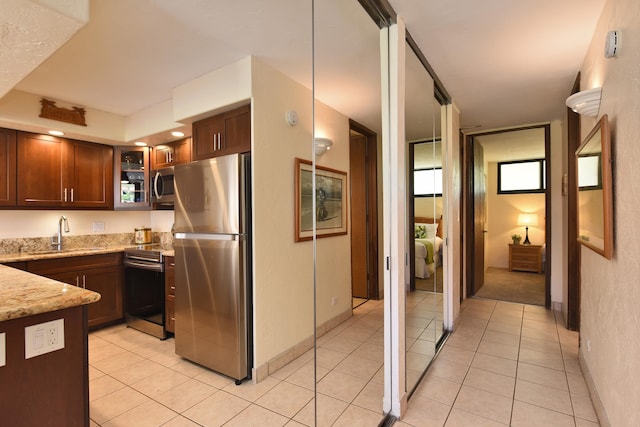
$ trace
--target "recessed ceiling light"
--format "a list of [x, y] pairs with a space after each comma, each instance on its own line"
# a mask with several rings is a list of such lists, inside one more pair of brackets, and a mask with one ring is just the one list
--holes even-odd
[[147, 146], [147, 144], [145, 142], [141, 141], [136, 141], [134, 144], [134, 145], [139, 146]]
[[184, 133], [179, 131], [175, 131], [171, 132], [171, 135], [175, 137], [183, 137], [184, 135]]
[[48, 131], [49, 134], [55, 136], [62, 136], [65, 134], [61, 131], [57, 130], [52, 130]]

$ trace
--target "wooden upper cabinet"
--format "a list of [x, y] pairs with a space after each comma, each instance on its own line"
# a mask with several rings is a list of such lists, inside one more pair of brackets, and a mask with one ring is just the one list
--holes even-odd
[[17, 159], [17, 206], [52, 207], [61, 207], [64, 203], [64, 183], [68, 181], [67, 172], [67, 147], [63, 140], [58, 137], [18, 132]]
[[200, 160], [235, 153], [242, 153], [251, 151], [251, 109], [250, 104], [237, 109], [198, 121], [193, 123], [193, 131], [192, 154], [193, 160]]
[[14, 130], [0, 128], [0, 206], [6, 207], [11, 206], [16, 206], [16, 144], [17, 132]]
[[93, 208], [103, 208], [108, 209], [113, 207], [113, 148], [109, 146], [78, 141], [72, 141], [68, 153], [72, 158], [68, 159], [68, 164], [73, 166], [69, 174], [70, 199], [64, 204], [72, 207]]
[[113, 207], [113, 149], [109, 146], [78, 141], [72, 141], [51, 136], [19, 132], [17, 148], [17, 206], [84, 208], [92, 208], [109, 209]]
[[157, 146], [153, 148], [153, 157], [152, 155], [153, 162], [152, 169], [155, 170], [164, 168], [180, 164], [191, 162], [191, 138], [184, 138], [179, 140]]

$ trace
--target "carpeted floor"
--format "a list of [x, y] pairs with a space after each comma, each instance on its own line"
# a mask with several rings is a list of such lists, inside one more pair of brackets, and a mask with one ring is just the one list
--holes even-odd
[[[434, 278], [433, 274], [430, 278], [426, 279], [422, 279], [417, 277], [415, 278], [416, 282], [416, 289], [421, 290], [429, 291], [433, 291], [434, 286], [433, 284]], [[437, 293], [443, 293], [443, 270], [442, 266], [437, 267], [435, 272], [436, 290]]]
[[509, 272], [508, 269], [490, 267], [485, 274], [484, 285], [475, 295], [476, 297], [535, 305], [545, 305], [545, 275], [541, 274], [525, 272]]

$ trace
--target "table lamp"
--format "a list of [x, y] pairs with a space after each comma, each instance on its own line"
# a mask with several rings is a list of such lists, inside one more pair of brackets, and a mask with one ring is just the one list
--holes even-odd
[[531, 243], [528, 236], [528, 226], [538, 226], [538, 218], [537, 214], [525, 213], [523, 214], [519, 214], [518, 219], [518, 225], [526, 227], [526, 237], [523, 243], [525, 245], [530, 245]]

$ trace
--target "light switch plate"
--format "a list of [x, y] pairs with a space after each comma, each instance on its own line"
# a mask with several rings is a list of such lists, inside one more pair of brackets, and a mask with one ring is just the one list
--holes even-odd
[[64, 348], [64, 319], [58, 319], [53, 321], [33, 325], [25, 328], [25, 359], [27, 359]]
[[5, 366], [6, 364], [6, 333], [0, 333], [0, 367]]

